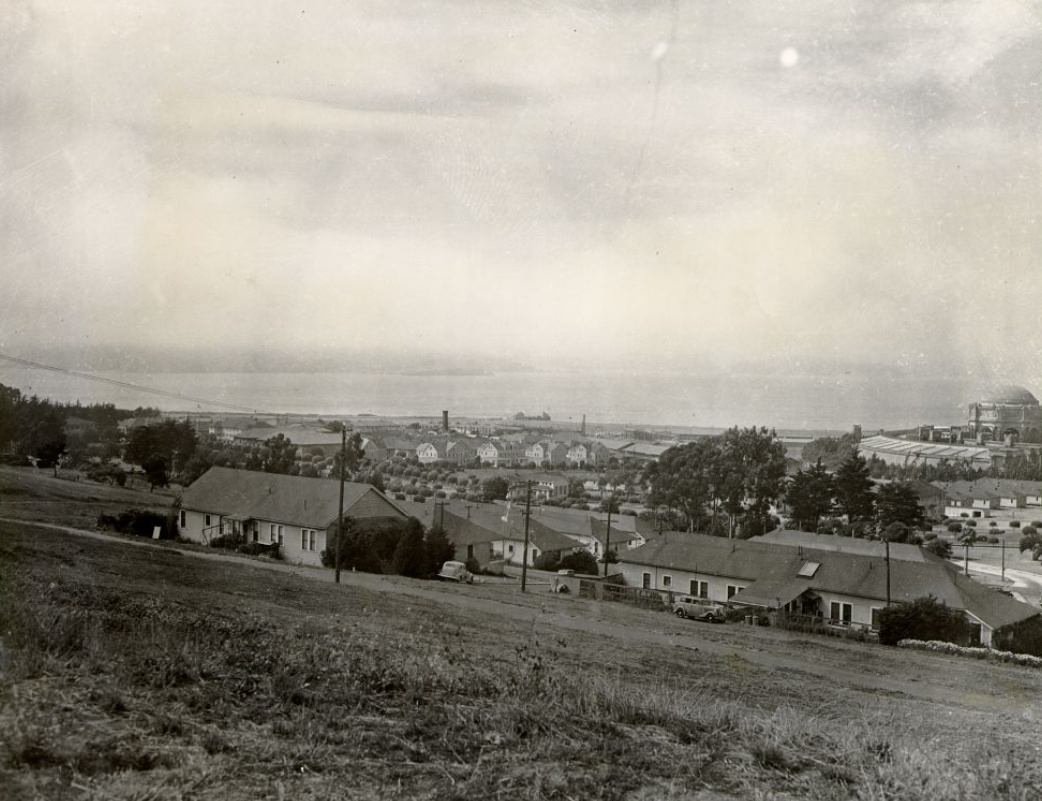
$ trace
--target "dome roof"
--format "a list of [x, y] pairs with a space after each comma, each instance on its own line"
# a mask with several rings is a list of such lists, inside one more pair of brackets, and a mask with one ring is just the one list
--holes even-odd
[[1016, 385], [999, 385], [982, 394], [982, 402], [1000, 404], [1017, 404], [1038, 406], [1039, 402], [1031, 392], [1024, 388]]

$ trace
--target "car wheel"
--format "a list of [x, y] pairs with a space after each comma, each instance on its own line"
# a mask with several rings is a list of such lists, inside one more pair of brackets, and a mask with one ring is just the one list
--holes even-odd
[[676, 616], [683, 619], [687, 617], [687, 614], [684, 609], [680, 608], [675, 610]]

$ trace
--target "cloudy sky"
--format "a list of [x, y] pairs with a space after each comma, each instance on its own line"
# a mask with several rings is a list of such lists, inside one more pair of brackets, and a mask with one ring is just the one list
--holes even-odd
[[1042, 7], [1036, 0], [942, 0], [919, 3], [680, 0], [669, 2], [378, 1], [370, 2], [30, 2], [2, 0], [0, 15], [0, 351], [17, 354], [67, 344], [371, 349], [504, 354], [530, 363], [544, 358], [647, 363], [904, 364], [1034, 382], [1042, 368]]

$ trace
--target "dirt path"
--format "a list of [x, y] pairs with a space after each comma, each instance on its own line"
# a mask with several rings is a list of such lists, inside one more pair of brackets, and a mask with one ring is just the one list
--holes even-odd
[[[890, 648], [809, 637], [781, 630], [702, 624], [613, 603], [599, 602], [548, 593], [538, 584], [525, 595], [514, 582], [492, 582], [469, 586], [416, 581], [401, 577], [343, 572], [343, 585], [417, 598], [483, 615], [496, 614], [518, 621], [618, 640], [632, 647], [660, 650], [678, 648], [734, 660], [769, 672], [800, 673], [853, 689], [900, 694], [923, 700], [978, 709], [1005, 710], [1042, 722], [1042, 673], [995, 664], [996, 687], [979, 685], [979, 663], [967, 664], [961, 659], [926, 653], [914, 653], [916, 663], [922, 666], [922, 675], [900, 674], [899, 664], [907, 672], [909, 653], [902, 652], [896, 661]], [[233, 554], [177, 547], [71, 527], [1, 516], [0, 522], [13, 523], [128, 547], [151, 548], [213, 562], [241, 565], [296, 576], [313, 581], [333, 582], [332, 570], [289, 564]]]

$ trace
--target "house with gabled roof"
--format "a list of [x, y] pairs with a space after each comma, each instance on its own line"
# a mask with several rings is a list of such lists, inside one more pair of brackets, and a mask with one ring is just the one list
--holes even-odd
[[909, 551], [896, 559], [893, 544], [890, 560], [883, 553], [855, 552], [845, 549], [831, 550], [777, 542], [727, 539], [703, 535], [669, 532], [641, 547], [619, 553], [620, 569], [628, 585], [672, 593], [687, 594], [723, 603], [752, 606], [815, 616], [838, 626], [857, 626], [877, 630], [880, 611], [890, 602], [911, 601], [928, 595], [965, 614], [967, 621], [977, 628], [979, 642], [988, 647], [1002, 642], [1019, 625], [1038, 620], [1041, 611], [963, 576], [956, 566], [920, 548], [918, 555]]
[[477, 449], [476, 444], [472, 441], [464, 438], [460, 438], [449, 441], [445, 449], [445, 460], [462, 467], [471, 465], [475, 460], [477, 456]]
[[[277, 544], [287, 561], [313, 565], [321, 565], [321, 554], [336, 529], [339, 499], [339, 481], [216, 467], [212, 467], [184, 490], [178, 521], [179, 535], [189, 540], [206, 544], [216, 536], [239, 535], [249, 542]], [[372, 523], [390, 520], [401, 521], [409, 517], [404, 511], [371, 485], [345, 482], [343, 506], [345, 517]]]
[[[533, 567], [537, 559], [546, 554], [556, 553], [562, 556], [578, 551], [582, 548], [580, 543], [544, 525], [533, 517], [529, 522], [528, 533], [528, 566]], [[494, 556], [511, 565], [520, 566], [524, 560], [525, 526], [523, 516], [519, 514], [512, 519], [508, 519], [508, 524], [498, 539], [492, 542], [492, 551]]]
[[477, 454], [483, 464], [488, 464], [494, 467], [512, 466], [523, 459], [524, 450], [519, 444], [498, 440], [490, 440], [481, 444], [477, 450]]
[[422, 464], [430, 464], [444, 459], [444, 451], [446, 443], [431, 440], [423, 442], [417, 445], [415, 452], [418, 461]]

